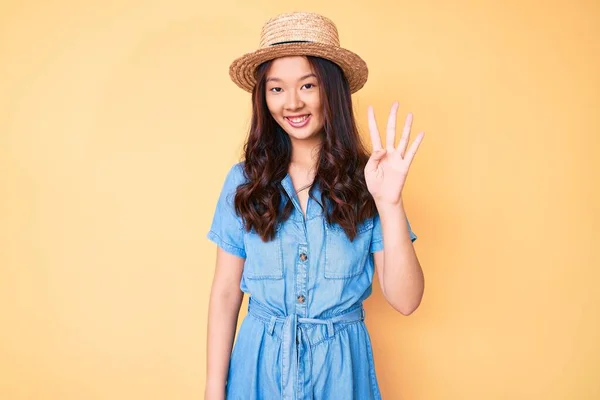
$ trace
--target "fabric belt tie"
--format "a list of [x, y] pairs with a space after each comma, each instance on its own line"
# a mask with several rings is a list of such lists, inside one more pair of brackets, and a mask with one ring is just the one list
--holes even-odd
[[310, 343], [307, 343], [299, 326], [303, 324], [318, 324], [327, 326], [327, 337], [329, 338], [335, 335], [335, 329], [334, 324], [361, 321], [365, 319], [365, 311], [361, 304], [361, 306], [349, 312], [326, 319], [321, 319], [298, 317], [297, 314], [292, 314], [286, 317], [274, 315], [262, 305], [250, 298], [248, 312], [259, 318], [268, 321], [267, 330], [270, 335], [272, 335], [276, 324], [283, 324], [282, 335], [282, 364], [281, 368], [282, 386], [282, 400], [296, 400], [298, 391], [298, 347], [301, 345], [307, 348], [310, 363], [312, 359]]

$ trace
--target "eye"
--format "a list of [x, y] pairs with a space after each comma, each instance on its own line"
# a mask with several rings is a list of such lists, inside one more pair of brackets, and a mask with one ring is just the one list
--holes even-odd
[[268, 90], [275, 93], [280, 93], [282, 89], [279, 87], [274, 87]]
[[303, 87], [307, 87], [305, 88], [310, 89], [315, 87], [317, 86], [311, 83], [306, 83], [308, 84], [304, 84]]

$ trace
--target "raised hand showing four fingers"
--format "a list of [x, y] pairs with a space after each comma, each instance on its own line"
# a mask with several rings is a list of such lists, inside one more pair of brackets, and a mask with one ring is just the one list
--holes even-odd
[[373, 150], [369, 160], [364, 169], [366, 183], [369, 191], [377, 203], [397, 204], [401, 202], [402, 192], [410, 166], [424, 136], [424, 132], [420, 132], [408, 150], [406, 150], [409, 141], [412, 122], [412, 114], [408, 113], [398, 146], [394, 148], [396, 133], [396, 123], [398, 107], [398, 102], [395, 102], [391, 109], [388, 120], [386, 138], [386, 149], [382, 147], [381, 139], [375, 119], [373, 108], [369, 105], [368, 112], [368, 123]]

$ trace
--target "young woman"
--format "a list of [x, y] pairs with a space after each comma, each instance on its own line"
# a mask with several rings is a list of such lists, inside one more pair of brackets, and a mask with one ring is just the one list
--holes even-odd
[[[382, 147], [373, 112], [369, 107], [369, 122], [373, 151], [370, 157], [361, 143], [352, 109], [351, 95], [363, 86], [367, 78], [367, 66], [359, 56], [340, 47], [336, 27], [329, 19], [311, 12], [278, 15], [263, 26], [260, 49], [237, 59], [230, 67], [231, 78], [238, 86], [252, 93], [252, 122], [246, 144], [244, 161], [233, 166], [225, 180], [208, 237], [217, 244], [217, 263], [210, 298], [208, 329], [206, 399], [250, 400], [257, 399], [380, 399], [369, 336], [364, 323], [363, 301], [371, 294], [372, 279], [376, 268], [383, 294], [392, 307], [405, 315], [411, 314], [420, 304], [424, 286], [423, 274], [412, 243], [415, 239], [403, 207], [402, 192], [409, 168], [423, 136], [419, 135], [407, 151], [412, 117], [407, 118], [399, 145], [395, 147], [395, 124], [398, 105], [394, 104], [388, 120], [386, 147]], [[248, 313], [241, 326], [232, 352], [237, 320], [244, 292], [250, 295]]]

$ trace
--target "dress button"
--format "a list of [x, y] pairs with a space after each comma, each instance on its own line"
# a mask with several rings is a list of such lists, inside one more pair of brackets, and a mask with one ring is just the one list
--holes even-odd
[[298, 302], [300, 303], [304, 303], [305, 301], [305, 297], [302, 295], [301, 295], [297, 297]]
[[302, 261], [306, 261], [307, 259], [307, 255], [305, 253], [301, 253], [303, 254], [300, 254], [300, 258]]

